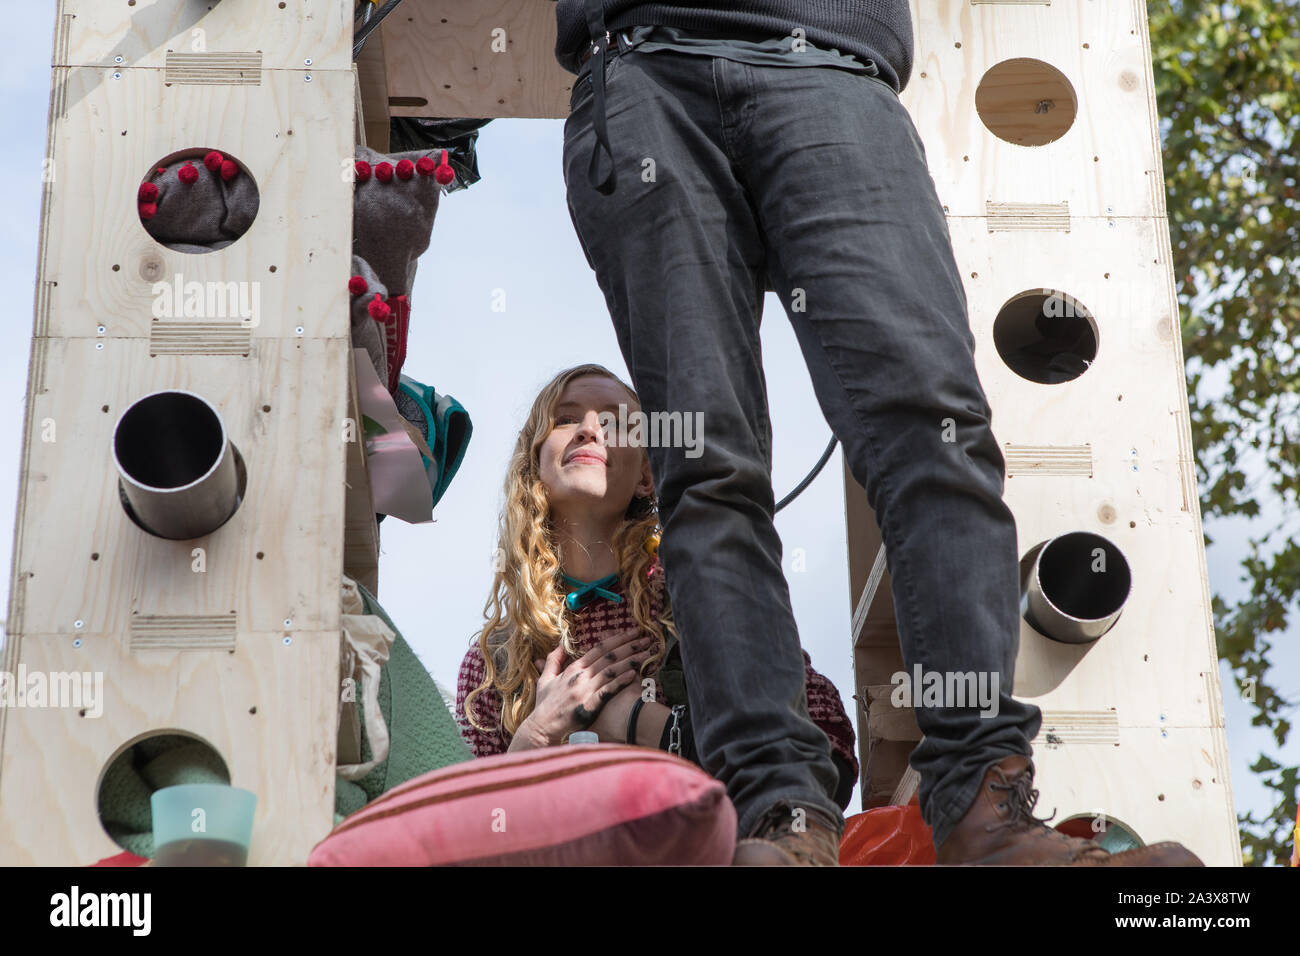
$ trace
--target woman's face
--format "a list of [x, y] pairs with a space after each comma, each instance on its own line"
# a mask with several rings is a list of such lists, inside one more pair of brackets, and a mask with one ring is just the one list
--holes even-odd
[[608, 444], [599, 416], [604, 412], [617, 418], [620, 404], [626, 406], [628, 414], [638, 406], [624, 388], [614, 380], [600, 375], [584, 375], [570, 381], [559, 397], [554, 413], [554, 427], [539, 449], [539, 467], [541, 480], [546, 488], [553, 516], [572, 519], [582, 516], [614, 521], [622, 519], [633, 497], [653, 494], [652, 470], [643, 448]]

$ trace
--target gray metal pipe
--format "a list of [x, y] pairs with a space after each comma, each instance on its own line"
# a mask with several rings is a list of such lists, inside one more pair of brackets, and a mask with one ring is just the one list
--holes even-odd
[[244, 490], [238, 452], [228, 438], [220, 415], [206, 399], [183, 389], [155, 392], [136, 401], [123, 412], [114, 428], [113, 451], [123, 505], [136, 524], [154, 536], [170, 539], [190, 539], [207, 535], [224, 524], [237, 510]]
[[1119, 618], [1131, 590], [1131, 570], [1120, 549], [1105, 537], [1087, 532], [1071, 532], [1049, 540], [1041, 548], [1023, 585], [1021, 609], [1024, 619], [1036, 630], [1050, 638], [1064, 643], [1081, 644], [1095, 641], [1111, 629]]

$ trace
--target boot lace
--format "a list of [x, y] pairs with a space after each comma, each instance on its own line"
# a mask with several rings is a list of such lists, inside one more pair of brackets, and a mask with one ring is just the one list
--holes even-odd
[[1037, 818], [1032, 814], [1039, 798], [1039, 790], [1032, 788], [1032, 779], [1027, 773], [1023, 773], [1008, 782], [1004, 774], [1002, 783], [990, 783], [992, 789], [1008, 791], [1007, 802], [1009, 811], [1007, 819], [999, 823], [986, 825], [986, 833], [1002, 828], [1044, 826], [1056, 816], [1055, 810], [1047, 818]]

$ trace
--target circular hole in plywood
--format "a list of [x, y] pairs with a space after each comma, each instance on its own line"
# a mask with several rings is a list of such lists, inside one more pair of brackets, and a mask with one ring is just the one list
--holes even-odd
[[1077, 112], [1077, 99], [1072, 84], [1062, 72], [1039, 59], [1017, 58], [1000, 62], [988, 70], [981, 79], [975, 95], [976, 110], [984, 124], [993, 134], [1010, 143], [1026, 146], [1041, 146], [1061, 138], [1073, 125]]
[[95, 796], [99, 820], [108, 836], [121, 848], [138, 856], [153, 858], [153, 843], [151, 797], [154, 791], [180, 784], [231, 784], [228, 765], [215, 748], [198, 736], [177, 730], [165, 729], [141, 735], [123, 745], [106, 764], [100, 775]]
[[1133, 828], [1115, 819], [1107, 814], [1079, 814], [1067, 818], [1056, 825], [1055, 829], [1068, 836], [1095, 841], [1110, 853], [1115, 854], [1146, 846], [1143, 840], [1138, 836]]
[[1096, 358], [1099, 338], [1098, 327], [1090, 311], [1074, 297], [1057, 290], [1042, 289], [1025, 291], [1013, 297], [1000, 309], [993, 328], [994, 343], [1000, 356], [1010, 369], [1027, 380], [1043, 384], [1056, 384], [1070, 381], [1082, 375]]
[[[259, 208], [259, 191], [253, 175], [238, 159], [219, 149], [194, 147], [176, 151], [155, 162], [137, 186], [136, 203], [141, 225], [154, 240], [174, 251], [192, 254], [208, 253], [228, 246], [244, 235], [254, 222]], [[174, 297], [180, 299], [185, 290], [178, 290]], [[184, 317], [210, 318], [206, 315], [189, 316]]]

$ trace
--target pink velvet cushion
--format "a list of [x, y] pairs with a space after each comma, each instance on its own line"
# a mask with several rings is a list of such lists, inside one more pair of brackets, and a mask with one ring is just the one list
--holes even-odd
[[561, 746], [482, 758], [449, 766], [414, 779], [384, 794], [342, 822], [312, 851], [307, 864], [319, 866], [552, 865], [729, 865], [733, 856], [737, 819], [723, 785], [689, 762], [653, 749], [607, 744]]

